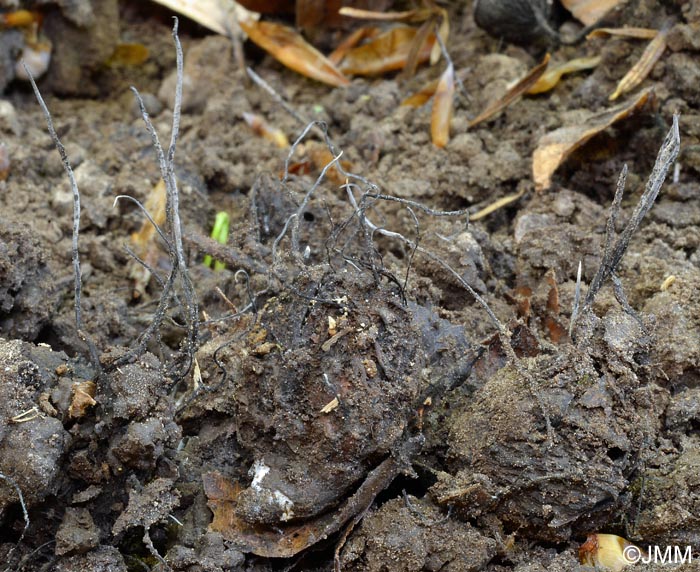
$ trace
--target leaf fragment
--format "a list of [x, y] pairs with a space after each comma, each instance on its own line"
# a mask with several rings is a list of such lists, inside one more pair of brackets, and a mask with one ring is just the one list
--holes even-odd
[[527, 92], [529, 95], [544, 93], [554, 88], [559, 82], [564, 75], [595, 68], [601, 61], [601, 57], [592, 57], [588, 58], [580, 58], [574, 59], [554, 67], [547, 69]]
[[307, 77], [335, 87], [343, 87], [349, 85], [349, 81], [337, 67], [327, 58], [312, 46], [298, 33], [290, 27], [272, 22], [257, 22], [252, 20], [244, 21], [242, 19], [239, 23], [242, 30], [248, 35], [249, 39], [287, 67]]
[[379, 34], [379, 28], [374, 26], [364, 26], [354, 31], [344, 40], [336, 48], [327, 58], [337, 66], [341, 63], [348, 51], [354, 48], [364, 40], [375, 37]]
[[288, 139], [285, 134], [281, 129], [272, 126], [260, 115], [248, 112], [243, 112], [242, 117], [255, 134], [260, 136], [272, 142], [280, 148], [288, 148], [290, 144]]
[[587, 26], [593, 25], [614, 7], [621, 3], [622, 0], [561, 0], [564, 7], [572, 13], [574, 17]]
[[[397, 26], [380, 35], [371, 41], [349, 51], [339, 68], [345, 74], [370, 76], [403, 69], [407, 64], [413, 42], [418, 32], [415, 28], [406, 26]], [[435, 34], [429, 34], [428, 38], [419, 49], [416, 60], [419, 64], [428, 61], [435, 39]]]
[[471, 128], [495, 116], [530, 89], [546, 71], [550, 59], [550, 55], [546, 54], [542, 62], [533, 68], [520, 80], [502, 96], [487, 106], [479, 115], [469, 122], [468, 127]]
[[619, 37], [637, 39], [654, 39], [658, 33], [658, 30], [654, 29], [634, 27], [623, 27], [621, 28], [598, 28], [590, 32], [586, 37], [588, 40], [596, 38]]
[[435, 93], [439, 84], [440, 78], [433, 80], [427, 84], [417, 92], [403, 100], [400, 105], [403, 106], [416, 107], [420, 107], [427, 103]]
[[351, 7], [342, 7], [338, 12], [340, 15], [358, 19], [367, 19], [383, 21], [406, 22], [416, 23], [425, 21], [434, 13], [434, 9], [425, 8], [396, 12], [387, 11], [385, 12], [368, 10]]
[[437, 86], [433, 103], [431, 121], [431, 136], [433, 144], [440, 148], [445, 147], [449, 140], [450, 121], [452, 116], [455, 90], [455, 77], [453, 64], [450, 62], [443, 73]]
[[475, 213], [469, 216], [469, 220], [472, 222], [477, 221], [510, 204], [517, 201], [525, 194], [526, 188], [524, 187], [516, 193], [508, 195], [499, 199]]
[[157, 3], [167, 7], [178, 13], [219, 34], [227, 36], [235, 29], [237, 20], [240, 23], [257, 19], [259, 14], [246, 9], [233, 0], [152, 0]]
[[605, 112], [592, 115], [581, 124], [559, 128], [541, 137], [533, 154], [533, 178], [536, 190], [540, 191], [548, 189], [551, 185], [551, 178], [560, 165], [564, 163], [569, 156], [593, 137], [615, 123], [626, 118], [633, 113], [640, 110], [649, 101], [653, 94], [653, 88], [648, 88], [638, 94], [635, 98], [611, 108]]
[[610, 95], [609, 100], [615, 100], [621, 95], [634, 89], [644, 81], [651, 71], [665, 50], [667, 43], [667, 36], [671, 26], [667, 23], [649, 43], [642, 54], [640, 58], [635, 64], [619, 82], [614, 92]]

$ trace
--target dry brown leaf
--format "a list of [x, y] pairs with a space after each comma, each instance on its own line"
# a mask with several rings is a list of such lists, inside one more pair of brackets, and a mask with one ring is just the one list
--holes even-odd
[[619, 82], [614, 92], [610, 95], [609, 100], [615, 100], [621, 95], [634, 89], [644, 81], [651, 71], [665, 50], [667, 42], [667, 37], [671, 26], [668, 22], [649, 43], [642, 54], [640, 58], [635, 64]]
[[431, 121], [431, 136], [433, 144], [440, 148], [445, 147], [449, 140], [450, 121], [452, 116], [455, 90], [455, 77], [453, 64], [449, 63], [442, 75], [437, 86], [433, 103]]
[[[446, 46], [447, 44], [450, 29], [448, 12], [444, 9], [440, 9], [439, 12], [441, 19], [440, 25], [438, 29], [438, 37], [442, 40], [442, 44]], [[433, 46], [430, 58], [430, 64], [435, 65], [439, 60], [442, 54], [442, 48], [439, 42], [436, 42]]]
[[429, 18], [435, 11], [429, 8], [423, 8], [398, 12], [392, 12], [388, 11], [384, 12], [361, 9], [350, 7], [342, 7], [338, 12], [340, 15], [360, 19], [367, 19], [383, 21], [405, 22], [409, 22], [413, 23], [422, 22]]
[[[334, 156], [325, 144], [317, 142], [309, 142], [306, 147], [306, 153], [314, 167], [319, 172], [334, 160]], [[345, 184], [345, 177], [334, 165], [325, 173], [328, 180], [338, 185]], [[345, 172], [349, 172], [353, 171], [352, 165], [349, 161], [343, 160], [339, 160], [340, 165]]]
[[501, 97], [495, 101], [488, 105], [486, 109], [471, 121], [469, 122], [468, 127], [471, 128], [482, 122], [491, 118], [497, 114], [530, 89], [545, 72], [549, 63], [550, 55], [546, 54], [542, 62], [533, 68]]
[[645, 28], [631, 27], [623, 27], [621, 28], [598, 28], [590, 32], [586, 37], [586, 39], [617, 37], [639, 39], [654, 39], [658, 33], [658, 30]]
[[372, 26], [368, 26], [357, 29], [353, 32], [339, 45], [336, 48], [327, 58], [336, 65], [339, 65], [344, 58], [348, 51], [356, 47], [361, 42], [366, 39], [376, 37], [380, 31], [378, 27]]
[[551, 184], [551, 177], [557, 169], [574, 151], [582, 146], [593, 137], [615, 123], [627, 117], [644, 106], [653, 94], [653, 89], [648, 88], [629, 101], [618, 105], [604, 112], [590, 116], [584, 123], [572, 126], [562, 127], [543, 136], [539, 141], [533, 155], [533, 179], [537, 190], [541, 191], [549, 188]]
[[290, 145], [287, 136], [278, 128], [272, 127], [266, 122], [264, 118], [256, 114], [247, 112], [243, 112], [242, 116], [250, 128], [258, 135], [274, 143], [281, 148], [286, 148]]
[[289, 68], [305, 76], [335, 87], [347, 86], [350, 82], [335, 65], [311, 45], [299, 34], [291, 28], [281, 24], [269, 22], [242, 21], [240, 23], [241, 28], [255, 44], [269, 53], [276, 59]]
[[[142, 224], [138, 232], [132, 233], [130, 238], [135, 254], [151, 267], [156, 267], [160, 251], [155, 238], [156, 231], [152, 223], [146, 219]], [[161, 178], [146, 199], [144, 206], [146, 210], [157, 225], [162, 226], [166, 219], [166, 207], [167, 195], [165, 183]], [[144, 294], [151, 277], [150, 271], [144, 266], [133, 259], [129, 264], [129, 276], [133, 283], [133, 298], [139, 298]]]
[[574, 17], [581, 21], [584, 25], [589, 26], [594, 24], [601, 19], [603, 15], [616, 6], [623, 0], [561, 0], [564, 7], [572, 13]]
[[258, 14], [244, 8], [232, 0], [152, 0], [157, 3], [167, 7], [193, 20], [203, 26], [219, 34], [227, 36], [236, 26], [236, 22], [250, 21], [259, 18]]
[[93, 406], [97, 403], [94, 398], [96, 391], [96, 385], [94, 381], [84, 381], [82, 382], [73, 383], [72, 388], [72, 397], [68, 412], [71, 418], [80, 418], [85, 416], [88, 408]]
[[518, 192], [514, 194], [508, 195], [497, 200], [493, 203], [480, 210], [476, 213], [469, 216], [469, 221], [476, 221], [486, 217], [497, 210], [506, 206], [516, 201], [522, 197], [527, 189], [523, 188]]
[[529, 95], [544, 93], [554, 88], [559, 82], [562, 76], [568, 74], [595, 68], [601, 61], [601, 57], [591, 57], [589, 58], [578, 58], [552, 68], [547, 69], [545, 72], [527, 92]]
[[421, 90], [410, 96], [402, 101], [401, 106], [420, 107], [429, 101], [432, 96], [434, 95], [439, 83], [440, 79], [439, 77], [424, 86]]
[[[391, 29], [369, 42], [353, 49], [348, 52], [340, 67], [343, 73], [355, 75], [378, 75], [386, 72], [400, 70], [404, 68], [408, 60], [413, 42], [418, 32], [415, 28], [404, 26], [399, 26]], [[430, 34], [419, 50], [416, 60], [419, 64], [428, 61], [435, 39], [434, 34]]]

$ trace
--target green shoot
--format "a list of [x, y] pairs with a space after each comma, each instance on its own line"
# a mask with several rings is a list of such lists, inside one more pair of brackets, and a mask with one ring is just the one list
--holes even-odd
[[[230, 219], [227, 212], [222, 211], [217, 213], [211, 234], [211, 238], [215, 240], [222, 245], [226, 245], [228, 240], [229, 226]], [[214, 261], [214, 270], [219, 271], [225, 268], [224, 262]], [[204, 266], [211, 267], [213, 261], [211, 255], [206, 255], [204, 259]]]

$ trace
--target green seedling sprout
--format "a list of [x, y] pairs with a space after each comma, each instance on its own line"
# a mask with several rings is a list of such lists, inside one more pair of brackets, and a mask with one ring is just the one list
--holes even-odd
[[[227, 245], [230, 219], [227, 212], [221, 211], [216, 214], [214, 225], [210, 237], [223, 245]], [[225, 268], [225, 263], [216, 260], [213, 267], [215, 271], [219, 271]], [[212, 266], [213, 259], [210, 255], [206, 255], [204, 259], [204, 265], [208, 267]]]

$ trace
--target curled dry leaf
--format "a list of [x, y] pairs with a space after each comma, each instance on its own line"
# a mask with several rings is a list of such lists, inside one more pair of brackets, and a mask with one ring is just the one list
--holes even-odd
[[524, 194], [527, 188], [523, 187], [519, 192], [502, 197], [491, 204], [481, 209], [477, 212], [469, 216], [469, 220], [472, 222], [477, 221], [510, 204], [520, 199]]
[[431, 136], [433, 144], [439, 148], [443, 148], [449, 140], [450, 121], [452, 116], [455, 88], [455, 77], [453, 64], [449, 63], [446, 69], [443, 73], [437, 86], [433, 103], [431, 121]]
[[96, 391], [96, 385], [94, 381], [84, 381], [82, 382], [74, 383], [72, 386], [72, 397], [68, 412], [71, 418], [80, 418], [85, 416], [88, 408], [93, 406], [97, 403], [94, 398]]
[[533, 155], [533, 179], [537, 190], [541, 191], [549, 188], [551, 184], [551, 179], [555, 171], [574, 151], [582, 146], [593, 137], [615, 123], [627, 117], [642, 108], [652, 96], [653, 90], [648, 88], [637, 95], [634, 99], [614, 107], [602, 113], [592, 115], [583, 123], [578, 125], [562, 127], [543, 136], [539, 141]]
[[616, 6], [623, 0], [561, 0], [564, 7], [572, 13], [574, 17], [587, 26], [593, 25], [605, 15], [609, 11]]
[[380, 30], [378, 27], [372, 26], [365, 26], [354, 31], [344, 40], [336, 48], [327, 58], [337, 66], [341, 63], [348, 51], [354, 48], [364, 40], [375, 37], [379, 34]]
[[420, 107], [427, 103], [433, 95], [434, 95], [440, 81], [440, 77], [427, 84], [417, 92], [402, 101], [401, 106]]
[[[151, 268], [156, 267], [160, 251], [155, 238], [156, 228], [146, 218], [137, 232], [131, 234], [130, 238], [135, 254]], [[165, 182], [161, 178], [147, 198], [144, 207], [158, 227], [164, 225], [166, 218], [166, 206], [167, 196]], [[146, 267], [135, 260], [130, 260], [128, 264], [128, 272], [133, 284], [132, 296], [136, 299], [142, 297], [151, 279], [151, 273]]]
[[350, 82], [337, 67], [327, 58], [312, 46], [299, 34], [291, 28], [281, 24], [269, 22], [258, 22], [251, 20], [245, 21], [241, 20], [239, 24], [243, 31], [248, 35], [249, 39], [287, 67], [305, 76], [335, 87], [347, 86]]
[[272, 142], [281, 148], [286, 148], [290, 145], [287, 136], [278, 128], [272, 127], [264, 118], [256, 114], [247, 112], [243, 112], [242, 117], [255, 134], [260, 136]]
[[[417, 33], [415, 28], [404, 26], [399, 26], [391, 29], [369, 42], [353, 49], [348, 52], [340, 67], [343, 73], [355, 75], [378, 75], [386, 72], [400, 70], [404, 68], [408, 61], [412, 45]], [[435, 34], [429, 34], [426, 40], [419, 49], [416, 60], [419, 64], [428, 61], [435, 39]]]
[[646, 28], [630, 27], [623, 27], [621, 28], [598, 28], [589, 33], [586, 37], [586, 39], [617, 37], [639, 39], [654, 39], [658, 33], [658, 30]]
[[471, 128], [482, 122], [487, 120], [499, 113], [514, 101], [528, 91], [538, 80], [545, 72], [549, 63], [550, 55], [546, 54], [542, 62], [533, 68], [501, 97], [487, 106], [487, 108], [470, 122], [467, 127]]
[[527, 92], [529, 95], [544, 93], [554, 88], [559, 82], [563, 75], [591, 69], [595, 68], [601, 61], [601, 57], [592, 57], [588, 58], [578, 58], [546, 70], [535, 83]]
[[666, 23], [645, 49], [640, 58], [635, 64], [619, 82], [614, 92], [610, 95], [609, 100], [616, 100], [619, 96], [632, 90], [642, 83], [649, 74], [665, 50], [667, 42], [667, 38], [671, 25], [670, 23]]
[[252, 21], [258, 18], [259, 14], [246, 9], [241, 6], [233, 0], [152, 0], [166, 7], [193, 20], [199, 24], [221, 35], [230, 35], [232, 30], [236, 29], [236, 22]]

